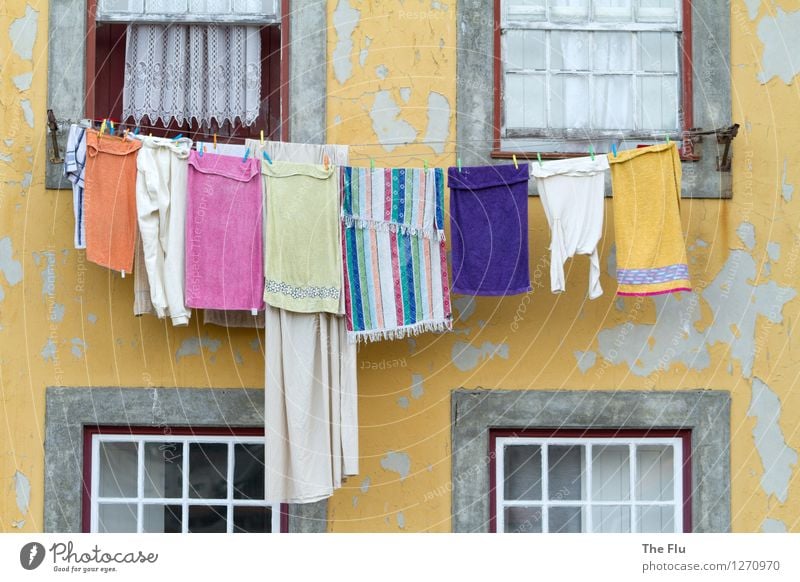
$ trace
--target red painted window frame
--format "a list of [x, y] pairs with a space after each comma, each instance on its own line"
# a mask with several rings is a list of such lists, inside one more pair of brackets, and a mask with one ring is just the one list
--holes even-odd
[[[494, 110], [493, 121], [493, 144], [491, 157], [496, 158], [511, 159], [513, 152], [501, 150], [503, 112], [502, 93], [502, 44], [501, 40], [502, 8], [502, 0], [494, 0], [493, 79]], [[692, 0], [682, 0], [682, 22], [681, 97], [683, 113], [682, 130], [686, 131], [694, 129], [693, 99], [693, 87]], [[693, 142], [689, 139], [683, 139], [681, 147], [681, 159], [693, 161], [698, 159], [693, 150]], [[588, 155], [588, 152], [578, 154], [555, 152], [541, 152], [541, 158], [563, 158]], [[516, 154], [518, 158], [529, 159], [536, 159], [536, 153], [532, 155], [524, 154]]]
[[682, 442], [683, 464], [682, 470], [683, 508], [683, 533], [692, 533], [692, 494], [691, 429], [560, 429], [490, 429], [489, 436], [489, 449], [488, 453], [489, 463], [490, 487], [489, 493], [490, 501], [490, 517], [489, 530], [492, 534], [497, 532], [497, 525], [496, 504], [497, 500], [496, 465], [496, 442], [498, 438], [512, 437], [529, 438], [680, 438]]
[[[85, 425], [83, 429], [83, 447], [81, 529], [82, 533], [90, 533], [91, 527], [92, 440], [94, 435], [166, 435], [180, 437], [187, 436], [264, 437], [264, 430], [259, 428], [243, 427], [162, 427], [121, 426], [103, 425]], [[280, 533], [288, 533], [288, 504], [280, 504]]]
[[[260, 137], [260, 131], [264, 129], [268, 139], [286, 141], [289, 137], [289, 89], [290, 29], [289, 24], [290, 0], [281, 0], [281, 19], [278, 33], [268, 31], [269, 26], [262, 28], [262, 59], [267, 46], [267, 66], [262, 66], [262, 88], [267, 94], [262, 96], [262, 111], [260, 117], [264, 115], [264, 104], [267, 106], [268, 118], [251, 126], [236, 126], [230, 131], [212, 126], [226, 142], [230, 137], [237, 140]], [[96, 23], [97, 0], [87, 0], [86, 66], [84, 111], [87, 118], [96, 119], [96, 104], [99, 93], [114, 91], [120, 94], [124, 78], [124, 61], [120, 63], [120, 51], [113, 50], [124, 37], [117, 38], [113, 47], [107, 51], [111, 57], [98, 64], [98, 41], [109, 43], [110, 39], [103, 36], [123, 25], [107, 25], [107, 31], [99, 33]], [[154, 134], [163, 135], [177, 131], [184, 131], [189, 134], [198, 129], [195, 123], [190, 130], [174, 122], [163, 130], [153, 130]], [[117, 121], [121, 116], [121, 103], [115, 103], [112, 110], [119, 112], [112, 120]]]

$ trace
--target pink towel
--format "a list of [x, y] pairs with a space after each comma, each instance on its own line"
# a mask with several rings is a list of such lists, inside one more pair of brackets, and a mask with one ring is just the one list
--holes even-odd
[[186, 305], [193, 308], [236, 310], [264, 309], [263, 298], [264, 278], [263, 274], [262, 187], [259, 161], [206, 153], [202, 156], [192, 150], [189, 160], [188, 188], [186, 218]]

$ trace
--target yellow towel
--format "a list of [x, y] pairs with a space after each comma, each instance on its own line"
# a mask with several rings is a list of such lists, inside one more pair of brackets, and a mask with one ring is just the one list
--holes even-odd
[[675, 142], [619, 152], [617, 156], [608, 155], [613, 187], [613, 203], [617, 260], [618, 295], [652, 295], [691, 290], [685, 246], [680, 220], [681, 163]]

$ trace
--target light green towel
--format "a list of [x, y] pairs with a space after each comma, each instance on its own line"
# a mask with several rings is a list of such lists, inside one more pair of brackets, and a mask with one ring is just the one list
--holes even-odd
[[262, 160], [262, 168], [266, 190], [266, 207], [265, 286], [264, 299], [269, 305], [286, 310], [305, 313], [324, 312], [339, 314], [342, 283], [342, 268], [339, 187], [339, 170], [331, 165], [325, 170], [325, 166], [275, 161], [271, 163]]

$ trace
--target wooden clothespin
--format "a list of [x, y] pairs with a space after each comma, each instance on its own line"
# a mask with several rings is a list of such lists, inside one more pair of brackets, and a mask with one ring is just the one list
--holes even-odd
[[246, 163], [248, 161], [250, 154], [250, 148], [249, 146], [246, 150], [242, 160], [242, 163]]
[[515, 169], [519, 169], [519, 167], [517, 159], [516, 154], [512, 154], [512, 158], [515, 168]]
[[617, 148], [616, 144], [612, 144], [612, 149], [613, 157], [616, 158], [617, 156]]
[[263, 151], [262, 154], [265, 160], [271, 165], [273, 163], [269, 155], [266, 151]]
[[463, 172], [462, 171], [462, 164], [461, 159], [459, 156], [457, 159], [457, 165], [459, 173]]
[[591, 158], [592, 161], [595, 161], [595, 151], [593, 145], [590, 145], [589, 147], [589, 151]]
[[540, 152], [537, 152], [537, 156], [538, 162], [541, 168], [542, 166], [543, 168], [543, 164], [541, 154]]

